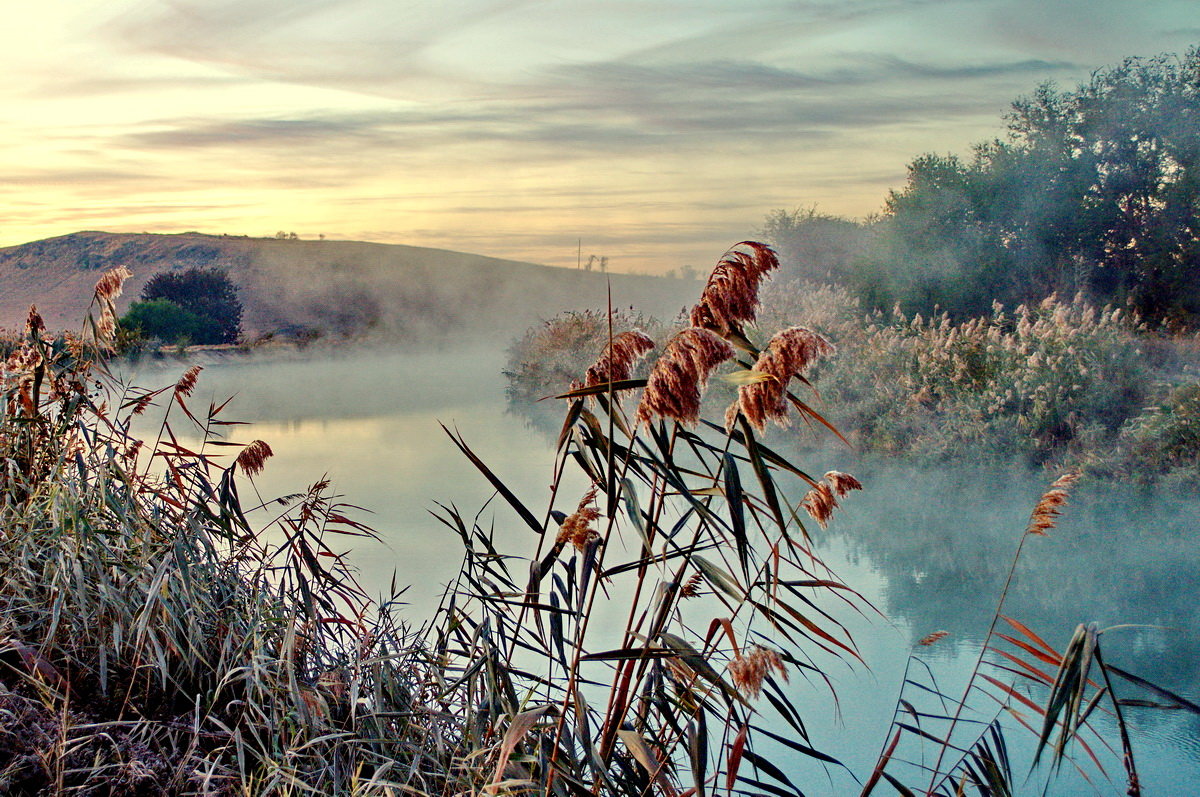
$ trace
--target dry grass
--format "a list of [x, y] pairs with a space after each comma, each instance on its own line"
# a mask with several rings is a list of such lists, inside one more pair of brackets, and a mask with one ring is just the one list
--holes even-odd
[[[385, 606], [371, 606], [325, 538], [339, 534], [369, 534], [322, 484], [261, 507], [243, 507], [236, 470], [252, 476], [265, 465], [271, 449], [260, 440], [242, 448], [218, 434], [232, 427], [214, 406], [198, 413], [186, 404], [200, 371], [190, 368], [174, 386], [151, 392], [112, 384], [100, 358], [112, 335], [104, 321], [123, 274], [102, 277], [88, 337], [49, 336], [33, 315], [25, 332], [11, 339], [0, 382], [3, 405], [0, 429], [0, 649], [0, 792], [35, 794], [386, 794], [405, 788], [448, 794], [460, 789], [453, 762], [460, 730], [442, 705], [432, 701], [436, 684], [425, 650]], [[129, 432], [133, 416], [150, 410], [156, 401], [164, 404], [159, 439], [144, 443]], [[174, 430], [179, 423], [204, 441], [200, 448], [184, 446]], [[228, 465], [219, 464], [227, 451], [236, 455]]]

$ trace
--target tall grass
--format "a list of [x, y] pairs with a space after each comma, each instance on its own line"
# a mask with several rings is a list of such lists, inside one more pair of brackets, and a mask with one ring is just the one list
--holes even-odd
[[[492, 790], [525, 789], [535, 793], [798, 794], [796, 755], [838, 768], [837, 752], [817, 750], [781, 683], [788, 674], [828, 686], [830, 667], [859, 660], [856, 644], [838, 620], [838, 608], [868, 613], [872, 608], [819, 560], [812, 537], [858, 482], [832, 469], [818, 478], [763, 443], [768, 421], [787, 421], [785, 408], [814, 427], [833, 427], [788, 387], [793, 378], [805, 385], [833, 352], [829, 342], [811, 329], [793, 328], [762, 341], [747, 296], [703, 308], [721, 286], [747, 292], [747, 282], [710, 280], [687, 327], [670, 335], [646, 378], [576, 387], [557, 396], [569, 406], [558, 437], [554, 489], [563, 511], [536, 515], [458, 437], [454, 439], [536, 534], [528, 560], [497, 551], [489, 531], [447, 511], [469, 554], [444, 625], [456, 630], [440, 640], [450, 668], [478, 699], [480, 739], [502, 740]], [[1085, 625], [1061, 655], [1021, 622], [1003, 615], [1004, 594], [965, 694], [956, 698], [920, 674], [924, 665], [915, 656], [876, 768], [862, 780], [864, 795], [884, 783], [900, 794], [1013, 794], [1022, 787], [1021, 764], [1010, 759], [1007, 733], [1025, 723], [1037, 736], [1036, 765], [1047, 746], [1054, 769], [1064, 762], [1109, 776], [1095, 747], [1110, 744], [1088, 724], [1098, 709], [1116, 716], [1127, 793], [1140, 793], [1129, 732], [1112, 679], [1131, 675], [1106, 664], [1098, 650], [1104, 631]], [[1069, 371], [1087, 360], [1105, 379], [1129, 361], [1091, 363], [1079, 349], [1133, 353], [1127, 328], [1117, 314], [1053, 300], [961, 326], [944, 319], [903, 319], [843, 338], [842, 359], [886, 343], [881, 358], [907, 347], [906, 373], [976, 403], [1015, 369], [1030, 377], [1011, 388], [1018, 415], [1042, 424], [1065, 380], [1088, 376]], [[721, 360], [738, 393], [719, 424], [697, 402], [705, 382]], [[1014, 569], [1027, 540], [1050, 531], [1069, 485], [1062, 480], [1039, 502], [1014, 558]], [[568, 468], [578, 468], [592, 486], [575, 506], [576, 496], [557, 496]], [[834, 336], [857, 323], [827, 302], [814, 302]], [[1172, 708], [1197, 709], [1193, 704], [1130, 676], [1125, 688], [1148, 689]], [[725, 258], [716, 275], [745, 260]], [[724, 350], [705, 335], [724, 339]]]
[[[394, 794], [399, 787], [439, 793], [455, 790], [450, 761], [459, 739], [459, 726], [428, 698], [429, 664], [423, 648], [387, 605], [372, 606], [329, 541], [331, 536], [371, 534], [323, 483], [263, 505], [244, 506], [239, 493], [272, 453], [261, 440], [242, 447], [223, 436], [240, 427], [222, 418], [223, 405], [196, 412], [188, 403], [200, 369], [190, 368], [176, 384], [153, 392], [114, 384], [102, 365], [112, 339], [111, 309], [122, 275], [102, 277], [84, 336], [47, 334], [35, 310], [0, 371], [0, 574], [0, 792], [35, 794]], [[138, 415], [162, 414], [151, 439], [130, 431]]]
[[[784, 685], [791, 678], [832, 692], [831, 668], [860, 662], [858, 647], [838, 615], [874, 609], [820, 560], [814, 544], [818, 529], [862, 484], [834, 468], [805, 469], [763, 442], [766, 428], [797, 421], [841, 435], [802, 395], [833, 345], [812, 328], [791, 327], [764, 338], [753, 325], [760, 283], [776, 265], [773, 251], [747, 241], [722, 258], [682, 330], [668, 336], [642, 378], [636, 369], [652, 342], [642, 335], [620, 335], [607, 317], [605, 343], [564, 394], [549, 507], [534, 511], [454, 432], [450, 437], [530, 532], [527, 551], [502, 551], [491, 526], [445, 505], [437, 513], [464, 543], [464, 564], [427, 628], [410, 634], [390, 603], [371, 603], [332, 544], [333, 535], [371, 535], [323, 481], [283, 499], [243, 503], [247, 481], [269, 463], [270, 445], [227, 440], [239, 427], [216, 404], [198, 412], [189, 401], [200, 372], [193, 366], [173, 385], [152, 391], [115, 384], [103, 369], [121, 273], [102, 278], [84, 336], [49, 336], [35, 311], [7, 354], [0, 384], [0, 573], [0, 787], [10, 792], [57, 794], [476, 794], [615, 795], [800, 794], [795, 757], [840, 769], [837, 753], [818, 749]], [[865, 791], [885, 781], [902, 794], [1010, 794], [1016, 781], [999, 721], [968, 716], [978, 695], [971, 689], [946, 712], [898, 718]], [[977, 670], [1011, 715], [1018, 704], [1041, 711], [1040, 745], [1059, 763], [1102, 703], [1116, 714], [1131, 790], [1138, 784], [1125, 722], [1097, 643], [1103, 632], [1085, 626], [1062, 656], [1014, 620], [1016, 634], [1000, 635], [1002, 596], [989, 637], [1015, 645], [1000, 667], [1050, 690], [1044, 709], [1025, 691]], [[1047, 532], [1065, 495], [1051, 491], [1038, 507], [1024, 538]], [[738, 387], [713, 410], [705, 385], [722, 372]], [[1125, 680], [1189, 711], [1200, 709], [1127, 673]], [[904, 756], [913, 741], [934, 743], [937, 764]], [[157, 434], [133, 434], [134, 419], [158, 411]], [[960, 728], [984, 729], [962, 742]]]
[[[834, 286], [794, 282], [767, 286], [758, 321], [764, 330], [798, 323], [819, 332], [838, 346], [839, 354], [821, 363], [815, 371], [829, 414], [861, 450], [923, 462], [981, 459], [999, 462], [1014, 460], [1055, 468], [1078, 462], [1088, 471], [1147, 483], [1166, 476], [1194, 484], [1200, 471], [1189, 429], [1198, 423], [1196, 403], [1188, 399], [1200, 365], [1193, 340], [1149, 329], [1121, 310], [1093, 307], [1079, 297], [1067, 300], [1056, 297], [1010, 309], [995, 304], [987, 315], [955, 323], [946, 314], [928, 318], [898, 312], [865, 314], [847, 291]], [[579, 369], [602, 343], [603, 325], [597, 312], [587, 337], [573, 334], [580, 325], [576, 317], [558, 317], [531, 331], [510, 351], [510, 397], [517, 412], [532, 413], [533, 399], [565, 390], [570, 381], [567, 365]], [[543, 357], [562, 366], [541, 371], [518, 365]], [[660, 325], [647, 330], [661, 340], [671, 329]], [[624, 318], [616, 320], [615, 329], [627, 328]]]

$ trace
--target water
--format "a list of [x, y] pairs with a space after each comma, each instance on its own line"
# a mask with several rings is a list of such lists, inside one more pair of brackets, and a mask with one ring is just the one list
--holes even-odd
[[[380, 543], [346, 539], [367, 589], [384, 594], [392, 583], [411, 586], [404, 596], [418, 621], [428, 616], [459, 567], [459, 538], [430, 514], [437, 502], [455, 506], [468, 518], [481, 511], [482, 526], [495, 522], [498, 539], [514, 553], [528, 555], [536, 539], [457, 450], [439, 423], [454, 429], [538, 516], [550, 500], [551, 437], [507, 412], [501, 356], [492, 345], [451, 351], [324, 354], [297, 361], [222, 360], [205, 368], [196, 396], [200, 402], [236, 395], [226, 415], [255, 425], [234, 428], [237, 440], [266, 439], [277, 453], [255, 483], [264, 498], [292, 492], [328, 475], [345, 500], [372, 511], [362, 518], [380, 532]], [[921, 651], [943, 690], [956, 696], [973, 665], [1030, 509], [1048, 480], [1022, 470], [969, 467], [922, 472], [883, 463], [858, 462], [845, 450], [800, 455], [798, 463], [818, 473], [831, 467], [855, 472], [868, 488], [852, 495], [818, 544], [822, 558], [888, 618], [842, 612], [866, 665], [831, 665], [837, 701], [820, 685], [793, 681], [788, 694], [809, 725], [815, 746], [836, 755], [859, 777], [869, 772], [882, 745], [912, 641], [934, 631], [949, 631], [944, 641]], [[1080, 487], [1056, 531], [1028, 542], [1005, 608], [1061, 650], [1078, 622], [1154, 626], [1105, 633], [1106, 658], [1194, 700], [1200, 695], [1200, 640], [1196, 598], [1200, 499]], [[1191, 794], [1200, 778], [1200, 723], [1190, 714], [1129, 709], [1146, 795]], [[857, 794], [852, 776], [792, 759], [788, 768], [806, 794]], [[1069, 773], [1050, 788], [1049, 794], [1122, 794], [1120, 762], [1102, 755], [1114, 785], [1090, 785]], [[137, 376], [140, 384], [167, 384], [183, 367], [146, 367]], [[569, 511], [583, 487], [581, 480], [565, 491], [557, 508]], [[1015, 760], [1031, 749], [1031, 736], [1014, 730]], [[1021, 792], [1037, 793], [1040, 781], [1032, 777]]]

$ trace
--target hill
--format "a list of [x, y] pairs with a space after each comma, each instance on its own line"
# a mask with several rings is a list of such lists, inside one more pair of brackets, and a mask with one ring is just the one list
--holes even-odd
[[209, 235], [193, 232], [169, 234], [82, 232], [0, 249], [0, 327], [16, 328], [23, 323], [30, 304], [35, 304], [50, 327], [77, 328], [100, 271], [124, 264], [134, 273], [118, 306], [123, 312], [152, 275], [166, 270], [211, 266], [226, 271], [237, 285], [245, 308], [243, 327], [249, 340], [267, 334], [314, 330], [323, 334], [346, 335], [364, 332], [407, 339], [446, 333], [512, 335], [564, 309], [604, 308], [607, 300], [607, 277], [611, 277], [614, 303], [672, 317], [697, 289], [683, 280], [581, 271], [439, 249], [363, 242], [268, 239]]

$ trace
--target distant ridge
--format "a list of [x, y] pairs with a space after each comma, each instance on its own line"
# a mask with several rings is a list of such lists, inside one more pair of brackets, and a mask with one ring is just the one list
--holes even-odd
[[406, 339], [432, 335], [493, 333], [509, 336], [564, 309], [604, 308], [609, 276], [615, 304], [662, 316], [673, 316], [698, 288], [681, 280], [565, 269], [440, 249], [368, 242], [235, 237], [188, 232], [177, 234], [138, 234], [85, 231], [0, 249], [0, 327], [19, 328], [33, 303], [51, 328], [78, 328], [100, 271], [125, 264], [134, 273], [118, 306], [122, 310], [135, 300], [146, 281], [157, 272], [198, 266], [224, 269], [238, 286], [245, 309], [243, 324], [247, 338], [312, 329], [326, 335], [349, 335], [367, 332]]

